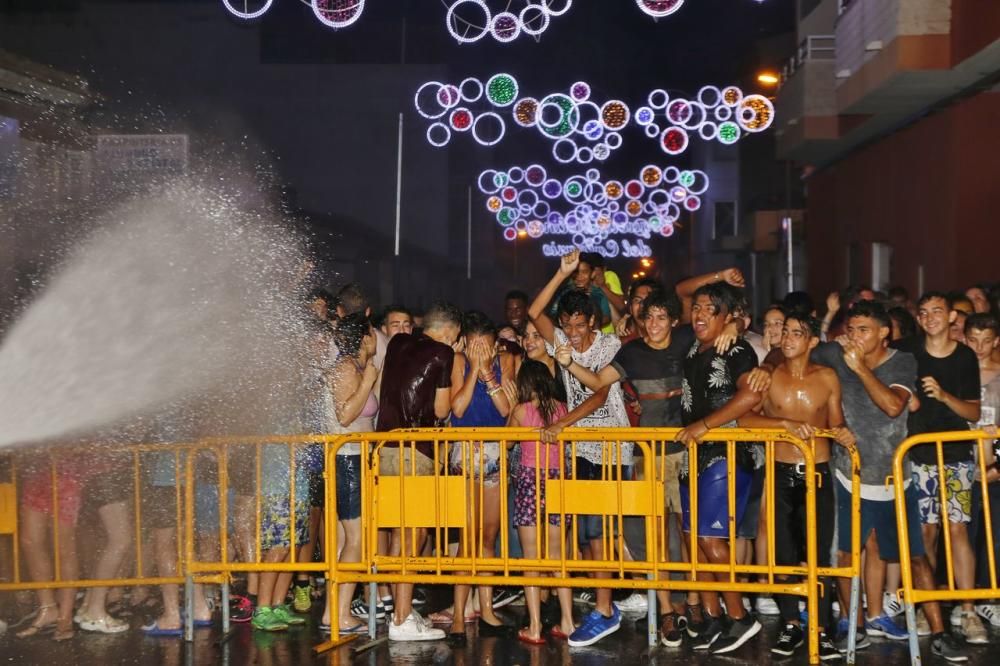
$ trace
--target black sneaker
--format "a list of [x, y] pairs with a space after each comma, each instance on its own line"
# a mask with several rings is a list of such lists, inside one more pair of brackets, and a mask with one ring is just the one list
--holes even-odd
[[950, 662], [963, 662], [968, 661], [968, 656], [961, 650], [961, 643], [949, 634], [945, 633], [933, 635], [931, 646], [932, 653]]
[[679, 647], [682, 643], [682, 633], [677, 624], [678, 617], [676, 613], [671, 612], [660, 616], [661, 626], [660, 624], [661, 644], [667, 647]]
[[[855, 649], [860, 650], [865, 649], [871, 646], [871, 643], [866, 632], [860, 629], [856, 633], [856, 642]], [[846, 654], [848, 650], [848, 633], [844, 632], [838, 636], [838, 637], [834, 642], [836, 649], [842, 654]]]
[[821, 661], [832, 661], [839, 660], [843, 658], [840, 652], [837, 648], [833, 640], [825, 633], [821, 633], [819, 637], [819, 657]]
[[804, 634], [800, 626], [794, 624], [788, 623], [779, 634], [776, 643], [771, 649], [772, 654], [788, 657], [794, 654], [795, 650], [803, 644], [804, 640]]
[[743, 618], [731, 621], [729, 628], [712, 644], [711, 649], [712, 654], [725, 654], [735, 651], [761, 630], [761, 626], [753, 613], [746, 613]]
[[[426, 589], [421, 586], [416, 586], [413, 590], [411, 602], [412, 606], [418, 608], [425, 606], [427, 602], [427, 596]], [[385, 603], [386, 599], [387, 598], [383, 597], [383, 602], [388, 612], [391, 613], [393, 609], [391, 601], [391, 597], [389, 597], [389, 603]]]
[[691, 634], [691, 628], [689, 624], [687, 631], [693, 638], [691, 645], [693, 650], [708, 650], [711, 645], [718, 639], [723, 632], [725, 628], [720, 618], [715, 618], [706, 614], [700, 630], [697, 634]]
[[690, 637], [695, 638], [704, 630], [706, 623], [706, 614], [700, 605], [694, 605], [686, 604], [684, 616], [679, 619], [679, 626], [683, 626]]
[[493, 589], [492, 604], [493, 610], [498, 609], [510, 604], [523, 594], [523, 589], [506, 587], [497, 587]]

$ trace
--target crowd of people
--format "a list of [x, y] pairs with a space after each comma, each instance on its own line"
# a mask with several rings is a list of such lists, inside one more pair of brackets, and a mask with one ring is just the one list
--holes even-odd
[[[359, 285], [349, 284], [334, 295], [316, 289], [308, 303], [314, 358], [304, 396], [304, 422], [311, 432], [344, 434], [426, 427], [531, 427], [539, 436], [506, 450], [499, 442], [478, 442], [435, 457], [431, 443], [385, 444], [379, 455], [379, 474], [433, 475], [436, 461], [473, 479], [467, 531], [457, 530], [457, 544], [434, 544], [425, 530], [407, 530], [405, 548], [495, 551], [505, 530], [512, 557], [536, 558], [574, 548], [583, 559], [607, 560], [605, 529], [620, 530], [628, 558], [645, 558], [642, 520], [607, 521], [598, 516], [572, 515], [578, 543], [568, 543], [570, 517], [545, 512], [544, 478], [607, 479], [607, 463], [626, 480], [641, 475], [640, 452], [632, 443], [577, 442], [571, 452], [553, 444], [567, 426], [678, 428], [674, 440], [657, 444], [655, 470], [665, 487], [666, 535], [672, 560], [690, 561], [691, 497], [697, 496], [698, 562], [729, 564], [733, 547], [739, 563], [767, 563], [770, 533], [776, 565], [798, 565], [806, 553], [806, 480], [803, 453], [791, 443], [774, 444], [774, 485], [765, 484], [763, 444], [739, 443], [731, 469], [726, 446], [709, 433], [732, 427], [778, 428], [811, 443], [816, 475], [816, 546], [821, 565], [850, 564], [851, 524], [860, 520], [865, 603], [858, 615], [857, 649], [868, 647], [872, 638], [904, 641], [894, 492], [885, 486], [897, 447], [912, 434], [975, 429], [995, 432], [1000, 406], [1000, 289], [978, 285], [961, 292], [927, 292], [914, 301], [899, 287], [884, 294], [862, 287], [831, 294], [820, 309], [805, 292], [791, 292], [753, 321], [742, 274], [734, 268], [684, 279], [670, 288], [651, 278], [637, 279], [626, 290], [598, 255], [571, 252], [534, 298], [519, 290], [506, 294], [500, 324], [483, 313], [436, 301], [418, 315], [396, 304], [376, 313]], [[524, 589], [525, 626], [510, 627], [496, 610], [517, 595], [509, 588], [454, 586], [452, 607], [423, 617], [426, 591], [401, 582], [379, 588], [378, 603], [371, 610], [351, 584], [342, 585], [337, 616], [340, 633], [366, 633], [369, 612], [386, 621], [390, 641], [444, 640], [463, 646], [470, 621], [482, 636], [504, 636], [539, 645], [552, 637], [575, 647], [591, 645], [621, 629], [623, 611], [647, 611], [645, 596], [597, 586], [591, 591]], [[336, 516], [324, 517], [323, 458], [317, 447], [300, 447], [294, 455], [294, 498], [288, 446], [263, 446], [259, 489], [251, 455], [229, 454], [233, 515], [230, 541], [236, 558], [286, 563], [294, 540], [297, 561], [310, 561], [321, 544], [323, 520], [337, 520], [340, 561], [360, 560], [363, 447], [351, 443], [336, 452]], [[986, 531], [1000, 538], [1000, 469], [993, 439], [985, 448], [970, 442], [945, 445], [942, 480], [934, 445], [914, 447], [905, 497], [915, 586], [929, 589], [951, 574], [959, 590], [989, 586]], [[746, 597], [736, 591], [656, 595], [661, 644], [721, 654], [737, 651], [762, 630], [758, 614], [781, 617], [771, 652], [790, 657], [805, 641], [804, 622], [818, 622], [822, 660], [837, 660], [847, 651], [850, 580], [840, 578], [826, 583], [817, 618], [804, 617], [796, 595]], [[304, 622], [315, 597], [308, 574], [252, 573], [232, 612], [259, 631], [279, 631]], [[946, 613], [940, 603], [923, 603], [916, 617], [916, 632], [931, 637], [931, 651], [952, 662], [967, 660], [965, 644], [988, 643], [987, 624], [1000, 628], [1000, 605], [966, 601]], [[72, 636], [74, 620], [84, 630], [113, 633], [129, 627], [111, 614], [108, 588], [92, 588], [79, 608], [71, 591], [39, 591], [39, 612], [19, 637], [55, 628], [57, 639]], [[96, 565], [94, 578], [110, 578], [123, 564], [127, 498], [106, 475], [91, 490], [110, 544]], [[176, 575], [176, 515], [168, 510], [152, 516], [151, 552], [160, 576]], [[206, 475], [198, 489], [199, 552], [218, 553], [217, 478]], [[23, 539], [43, 541], [52, 500], [29, 483], [22, 499]], [[180, 635], [178, 586], [163, 585], [161, 614], [142, 629], [151, 635]], [[173, 508], [175, 460], [171, 455], [152, 467], [148, 488], [166, 495], [155, 504]], [[851, 450], [861, 457], [860, 515], [852, 513]], [[196, 623], [211, 623], [211, 597], [198, 585], [193, 606]], [[398, 555], [403, 545], [399, 529], [379, 534], [379, 552]], [[31, 572], [38, 581], [51, 577], [51, 562], [36, 562]], [[940, 554], [943, 530], [948, 531], [953, 572]], [[78, 508], [60, 504], [60, 520], [74, 525]], [[258, 495], [261, 503], [260, 544], [251, 526]], [[735, 516], [730, 517], [729, 470], [734, 469]], [[573, 602], [593, 604], [578, 622]], [[981, 494], [980, 465], [987, 470], [988, 496]], [[992, 526], [984, 523], [983, 503], [991, 500]], [[699, 442], [693, 457], [685, 443]]]

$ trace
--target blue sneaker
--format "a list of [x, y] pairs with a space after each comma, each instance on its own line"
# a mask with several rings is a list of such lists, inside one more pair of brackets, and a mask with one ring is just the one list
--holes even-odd
[[568, 644], [572, 647], [582, 647], [591, 645], [603, 638], [617, 631], [621, 624], [621, 613], [616, 605], [612, 604], [613, 613], [611, 617], [606, 617], [596, 610], [587, 615], [582, 624], [568, 637]]
[[865, 626], [868, 636], [883, 637], [891, 640], [904, 641], [908, 639], [908, 635], [907, 631], [898, 625], [890, 618], [883, 613], [878, 616], [870, 619], [866, 619]]

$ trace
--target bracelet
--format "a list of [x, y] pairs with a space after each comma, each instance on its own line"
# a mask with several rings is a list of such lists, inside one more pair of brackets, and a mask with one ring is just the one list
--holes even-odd
[[503, 389], [499, 386], [493, 389], [488, 389], [487, 392], [488, 396], [491, 398], [493, 397]]

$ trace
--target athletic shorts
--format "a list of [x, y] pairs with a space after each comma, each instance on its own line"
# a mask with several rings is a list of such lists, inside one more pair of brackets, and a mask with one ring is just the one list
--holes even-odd
[[[698, 505], [698, 536], [729, 539], [729, 523], [728, 478], [727, 461], [723, 459], [713, 463], [698, 475], [697, 501]], [[740, 523], [745, 514], [754, 473], [737, 464], [735, 485], [736, 525]], [[690, 494], [689, 477], [685, 477], [680, 484], [683, 531], [690, 532]]]
[[[975, 463], [970, 462], [948, 463], [944, 465], [946, 482], [945, 487], [948, 517], [950, 522], [968, 524], [972, 518], [972, 488], [975, 478]], [[912, 467], [912, 482], [916, 490], [921, 524], [939, 524], [941, 520], [941, 508], [939, 478], [939, 470], [936, 464], [929, 465], [914, 463]]]
[[[860, 540], [863, 547], [871, 531], [875, 532], [881, 560], [894, 562], [899, 560], [899, 541], [894, 500], [878, 501], [861, 498], [861, 535]], [[917, 493], [912, 485], [905, 490], [905, 499], [910, 553], [912, 557], [917, 557], [925, 554], [918, 509]], [[838, 549], [842, 552], [851, 553], [851, 491], [838, 481], [837, 486], [838, 524]]]

